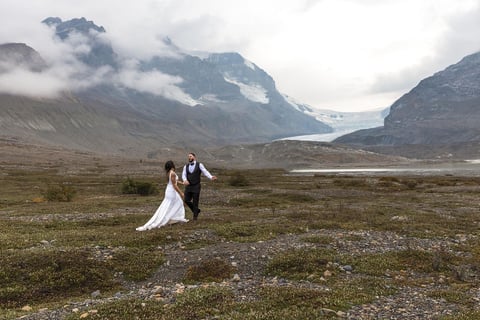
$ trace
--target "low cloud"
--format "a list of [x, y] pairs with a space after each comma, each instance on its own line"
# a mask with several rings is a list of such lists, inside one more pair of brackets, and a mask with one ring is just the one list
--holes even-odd
[[[163, 40], [168, 36], [185, 50], [216, 52], [235, 51], [253, 61], [273, 77], [277, 85], [283, 92], [313, 106], [350, 110], [359, 110], [368, 106], [389, 104], [424, 78], [457, 62], [466, 55], [480, 50], [480, 6], [478, 0], [407, 0], [403, 1], [393, 0], [297, 0], [233, 1], [215, 0], [196, 1], [176, 0], [141, 0], [122, 3], [112, 0], [84, 0], [77, 7], [68, 1], [48, 0], [1, 0], [0, 5], [2, 24], [0, 31], [0, 42], [23, 42], [36, 49], [48, 63], [50, 70], [42, 72], [46, 87], [50, 82], [53, 93], [63, 90], [79, 90], [95, 83], [114, 80], [120, 85], [158, 94], [188, 97], [181, 94], [179, 79], [158, 73], [142, 74], [136, 67], [126, 66], [117, 71], [88, 69], [74, 56], [79, 52], [87, 52], [90, 48], [80, 37], [67, 44], [52, 39], [52, 30], [39, 22], [46, 18], [58, 16], [65, 20], [84, 17], [104, 27], [108, 33], [98, 35], [99, 39], [110, 42], [120, 57], [147, 60], [154, 56], [177, 56], [175, 49]], [[40, 77], [23, 69], [9, 74], [9, 81], [3, 73], [1, 86], [5, 89], [12, 87], [11, 78], [25, 85]], [[48, 79], [58, 75], [60, 84]], [[166, 86], [162, 91], [156, 84]], [[22, 82], [21, 77], [29, 78]]]
[[0, 93], [27, 96], [37, 98], [57, 98], [62, 92], [69, 91], [80, 91], [105, 82], [110, 76], [113, 70], [109, 67], [103, 67], [95, 69], [89, 68], [79, 63], [75, 65], [59, 64], [53, 65], [39, 72], [23, 67], [14, 67], [10, 66], [4, 69], [0, 74]]
[[0, 92], [8, 94], [17, 95], [36, 97], [56, 97], [60, 92], [68, 89], [68, 85], [66, 85], [65, 81], [54, 74], [45, 72], [35, 72], [25, 69], [17, 68], [5, 73], [0, 74]]
[[[41, 98], [56, 98], [64, 91], [81, 91], [104, 83], [162, 96], [169, 99], [176, 100], [192, 105], [196, 103], [177, 86], [184, 79], [165, 74], [157, 70], [145, 72], [140, 70], [138, 60], [126, 57], [118, 56], [118, 69], [108, 65], [94, 68], [85, 64], [81, 59], [92, 51], [92, 38], [79, 33], [71, 32], [68, 37], [62, 40], [55, 36], [55, 30], [42, 24], [40, 28], [43, 41], [39, 49], [32, 47], [39, 52], [46, 65], [39, 70], [32, 70], [31, 66], [18, 64], [18, 61], [0, 61], [0, 93], [4, 93]], [[171, 48], [163, 50], [168, 47], [165, 39], [156, 39], [159, 43], [157, 55], [166, 55], [172, 57], [178, 55]], [[111, 41], [105, 33], [90, 34], [98, 41], [110, 45]]]
[[370, 87], [369, 93], [376, 94], [389, 93], [393, 93], [397, 92], [401, 93], [405, 93], [415, 86], [423, 79], [431, 75], [432, 73], [432, 66], [426, 62], [423, 64], [419, 64], [399, 71], [387, 73], [381, 73], [376, 75]]
[[156, 70], [150, 71], [140, 71], [138, 67], [138, 62], [134, 60], [130, 60], [125, 63], [123, 67], [115, 76], [114, 80], [115, 84], [142, 92], [150, 93], [156, 95], [162, 96], [168, 99], [180, 101], [192, 105], [193, 101], [189, 96], [180, 89], [177, 85], [184, 81], [182, 78], [175, 76], [168, 75]]
[[373, 79], [369, 92], [376, 94], [399, 92], [403, 94], [414, 88], [420, 81], [446, 68], [451, 65], [458, 63], [463, 57], [480, 51], [480, 39], [477, 35], [480, 28], [480, 5], [476, 5], [476, 7], [467, 11], [460, 11], [456, 14], [454, 14], [444, 21], [446, 29], [431, 50], [429, 56], [425, 56], [416, 63], [402, 69], [389, 72], [379, 73]]

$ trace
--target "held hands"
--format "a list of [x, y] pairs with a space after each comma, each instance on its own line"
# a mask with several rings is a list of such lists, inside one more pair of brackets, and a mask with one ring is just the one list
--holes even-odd
[[[189, 181], [187, 180], [182, 181], [184, 182], [179, 182], [182, 184], [186, 186], [190, 185]], [[218, 180], [217, 179], [217, 178], [216, 176], [212, 176], [211, 180], [214, 181]]]

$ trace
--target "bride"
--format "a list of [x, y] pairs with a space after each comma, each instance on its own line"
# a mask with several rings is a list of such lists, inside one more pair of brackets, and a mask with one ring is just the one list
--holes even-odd
[[170, 160], [165, 163], [165, 170], [168, 183], [165, 192], [165, 197], [155, 213], [146, 224], [135, 229], [138, 231], [144, 231], [163, 226], [170, 223], [185, 222], [189, 222], [185, 217], [184, 201], [183, 203], [184, 194], [177, 185], [178, 177], [175, 171], [175, 164]]

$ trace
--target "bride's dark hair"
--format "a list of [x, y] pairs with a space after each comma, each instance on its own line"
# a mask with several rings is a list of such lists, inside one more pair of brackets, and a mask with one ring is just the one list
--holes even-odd
[[175, 169], [175, 165], [174, 165], [173, 161], [170, 160], [165, 163], [165, 170], [167, 181], [169, 181], [169, 172], [171, 169]]

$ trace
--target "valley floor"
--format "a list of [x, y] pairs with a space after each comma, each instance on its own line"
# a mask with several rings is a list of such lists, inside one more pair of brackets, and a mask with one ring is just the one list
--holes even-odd
[[[316, 173], [308, 175], [291, 174], [281, 169], [243, 170], [208, 168], [220, 178], [217, 182], [205, 181], [201, 196], [202, 212], [198, 221], [172, 225], [147, 232], [136, 232], [134, 227], [144, 224], [162, 200], [165, 184], [160, 163], [154, 162], [99, 158], [80, 153], [77, 157], [52, 160], [29, 159], [24, 163], [5, 158], [0, 161], [0, 220], [2, 247], [0, 266], [0, 318], [5, 319], [192, 319], [473, 319], [480, 317], [480, 263], [479, 212], [480, 178], [453, 174], [354, 174]], [[121, 193], [126, 178], [155, 184], [159, 191], [149, 196]], [[73, 201], [45, 201], [46, 190], [69, 185]]]

